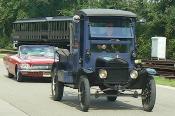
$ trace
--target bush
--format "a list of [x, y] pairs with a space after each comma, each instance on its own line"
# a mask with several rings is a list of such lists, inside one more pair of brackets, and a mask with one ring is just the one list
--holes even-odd
[[14, 48], [13, 47], [12, 41], [11, 43], [8, 37], [5, 37], [1, 36], [0, 39], [0, 48], [10, 49]]
[[149, 59], [151, 56], [151, 39], [149, 38], [143, 37], [145, 36], [141, 36], [137, 38], [137, 47], [138, 45], [137, 50], [137, 57], [143, 59]]
[[167, 52], [166, 50], [167, 56], [166, 54], [167, 59], [174, 59], [175, 61], [175, 39], [167, 39], [167, 49], [166, 47]]

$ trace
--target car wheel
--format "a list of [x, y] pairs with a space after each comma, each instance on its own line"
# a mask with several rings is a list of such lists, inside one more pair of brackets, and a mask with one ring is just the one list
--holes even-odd
[[78, 91], [79, 95], [78, 93], [79, 97], [80, 107], [82, 111], [87, 112], [89, 108], [90, 102], [90, 86], [89, 81], [86, 76], [81, 76], [80, 79], [79, 83], [79, 87]]
[[52, 73], [52, 81], [51, 85], [52, 97], [54, 101], [58, 101], [62, 100], [64, 89], [64, 83], [58, 81], [58, 78], [56, 68], [55, 68]]
[[8, 71], [8, 76], [9, 78], [13, 78], [15, 76]]
[[107, 100], [113, 102], [115, 101], [117, 97], [115, 96], [107, 96]]
[[144, 111], [146, 111], [151, 112], [154, 107], [156, 99], [156, 86], [155, 81], [153, 77], [151, 77], [148, 81], [146, 85], [142, 90], [142, 103]]
[[16, 79], [18, 82], [22, 82], [23, 80], [23, 78], [21, 72], [20, 73], [19, 69], [17, 69], [16, 74]]

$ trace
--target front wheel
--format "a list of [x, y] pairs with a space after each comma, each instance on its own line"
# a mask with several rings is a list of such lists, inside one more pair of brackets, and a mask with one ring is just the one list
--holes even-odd
[[21, 72], [20, 73], [19, 69], [17, 69], [16, 74], [16, 79], [18, 82], [22, 82], [23, 80], [23, 78]]
[[78, 92], [79, 90], [79, 98], [80, 106], [82, 111], [87, 112], [89, 108], [90, 102], [90, 86], [89, 81], [86, 76], [81, 76], [80, 79], [79, 83], [79, 87]]
[[143, 109], [146, 111], [151, 112], [154, 107], [156, 99], [156, 86], [155, 81], [153, 77], [151, 77], [148, 81], [146, 85], [142, 90], [142, 101]]
[[51, 85], [52, 97], [54, 101], [58, 101], [62, 100], [64, 89], [64, 83], [63, 83], [59, 81], [58, 82], [58, 78], [56, 68], [55, 68], [52, 73], [52, 81]]
[[8, 71], [8, 76], [9, 78], [13, 78], [15, 76]]

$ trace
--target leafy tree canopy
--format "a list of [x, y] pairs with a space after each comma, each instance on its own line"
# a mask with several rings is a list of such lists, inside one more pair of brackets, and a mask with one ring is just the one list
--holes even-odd
[[[146, 23], [143, 25], [137, 25], [137, 39], [139, 46], [138, 50], [139, 56], [139, 57], [144, 58], [149, 58], [150, 56], [150, 52], [151, 46], [150, 48], [151, 42], [150, 38], [153, 36], [166, 36], [168, 39], [168, 45], [167, 43], [168, 48], [167, 53], [169, 58], [175, 58], [175, 53], [172, 52], [175, 48], [174, 44], [175, 34], [175, 0], [0, 0], [0, 37], [3, 38], [9, 38], [11, 33], [12, 22], [18, 19], [37, 17], [55, 16], [62, 15], [68, 15], [73, 16], [76, 11], [83, 8], [108, 8], [128, 10], [134, 12], [138, 15], [138, 19], [142, 18], [146, 19]], [[6, 41], [10, 39], [8, 39], [2, 40], [1, 38], [1, 41]]]

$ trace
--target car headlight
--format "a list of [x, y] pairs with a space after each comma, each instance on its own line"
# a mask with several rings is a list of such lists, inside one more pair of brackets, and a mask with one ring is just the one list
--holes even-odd
[[99, 76], [102, 80], [103, 79], [107, 78], [107, 71], [104, 69], [100, 69], [99, 72]]
[[137, 79], [138, 75], [138, 71], [136, 70], [132, 70], [130, 73], [130, 77], [133, 79]]
[[29, 69], [30, 67], [30, 65], [28, 64], [20, 64], [20, 68], [23, 69]]

